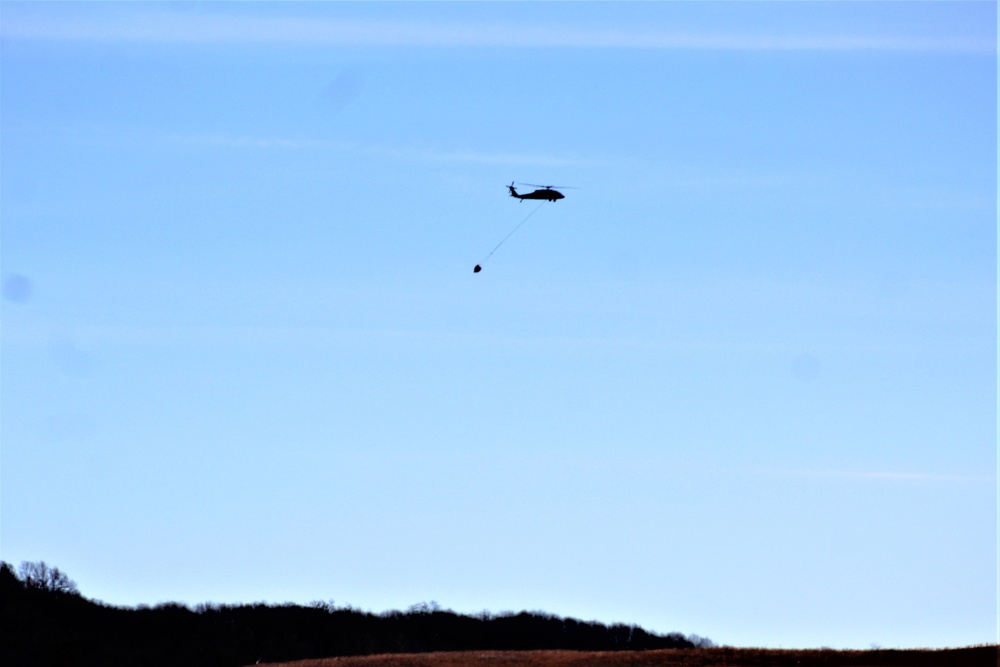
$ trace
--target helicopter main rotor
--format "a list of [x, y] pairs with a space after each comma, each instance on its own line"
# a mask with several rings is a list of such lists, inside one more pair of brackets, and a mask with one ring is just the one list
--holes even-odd
[[573, 186], [548, 185], [544, 185], [527, 183], [520, 182], [517, 184], [531, 187], [535, 187], [547, 189], [557, 189], [555, 188], [564, 189], [579, 189]]

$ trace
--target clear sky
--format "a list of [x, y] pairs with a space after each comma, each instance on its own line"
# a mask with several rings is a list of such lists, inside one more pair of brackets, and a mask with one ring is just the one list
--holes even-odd
[[[178, 3], [0, 4], [2, 76], [2, 524], [0, 558], [44, 561], [69, 573], [84, 595], [114, 604], [330, 600], [377, 612], [431, 600], [460, 612], [529, 610], [706, 636], [722, 644], [779, 647], [945, 647], [997, 641], [997, 14], [994, 2], [416, 3]], [[512, 181], [575, 187], [558, 203], [517, 202], [504, 187]], [[484, 263], [494, 246], [532, 212], [533, 216]]]

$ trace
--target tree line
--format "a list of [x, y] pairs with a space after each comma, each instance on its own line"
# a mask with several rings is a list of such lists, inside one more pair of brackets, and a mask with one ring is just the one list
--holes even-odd
[[329, 603], [267, 605], [262, 603], [233, 605], [202, 604], [192, 608], [175, 602], [134, 608], [113, 606], [83, 597], [74, 582], [59, 570], [40, 563], [24, 563], [16, 570], [4, 561], [0, 566], [0, 591], [4, 638], [0, 652], [4, 665], [43, 667], [64, 665], [114, 667], [120, 665], [234, 667], [262, 662], [279, 662], [340, 656], [474, 650], [546, 650], [626, 651], [711, 646], [710, 640], [678, 633], [654, 634], [634, 625], [587, 622], [539, 612], [464, 615], [440, 608], [436, 603], [415, 605], [407, 610], [375, 614]]

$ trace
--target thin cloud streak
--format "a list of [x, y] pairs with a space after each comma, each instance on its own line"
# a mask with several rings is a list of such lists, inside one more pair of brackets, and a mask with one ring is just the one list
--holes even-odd
[[823, 470], [776, 470], [764, 473], [784, 477], [800, 477], [853, 480], [889, 481], [912, 482], [986, 482], [995, 483], [995, 477], [984, 475], [938, 474], [891, 471]]
[[310, 44], [330, 46], [373, 46], [416, 47], [618, 49], [737, 51], [849, 51], [936, 52], [996, 54], [996, 45], [991, 40], [889, 35], [812, 35], [706, 34], [656, 31], [630, 28], [600, 29], [564, 27], [557, 31], [524, 25], [330, 19], [291, 17], [254, 17], [143, 11], [98, 18], [81, 16], [77, 17], [6, 16], [0, 34], [6, 39], [103, 42], [124, 42], [206, 44]]
[[337, 142], [308, 138], [276, 137], [255, 137], [220, 134], [173, 134], [162, 138], [166, 143], [209, 148], [313, 150], [318, 149], [350, 153], [394, 160], [467, 164], [555, 167], [576, 166], [595, 166], [603, 163], [597, 160], [571, 156], [517, 153], [473, 151], [445, 151], [424, 147], [393, 147], [377, 145], [366, 145], [350, 142]]
[[596, 166], [602, 163], [598, 161], [579, 158], [552, 156], [536, 154], [492, 153], [482, 152], [456, 151], [444, 152], [427, 150], [410, 153], [403, 151], [394, 151], [399, 157], [438, 162], [468, 164], [503, 165], [521, 166], [530, 165], [543, 167], [588, 166]]
[[593, 157], [570, 154], [521, 153], [483, 150], [457, 150], [421, 145], [404, 145], [396, 146], [339, 141], [303, 136], [259, 136], [221, 133], [156, 133], [136, 127], [117, 127], [92, 125], [64, 126], [22, 125], [23, 131], [59, 133], [64, 140], [91, 143], [154, 147], [176, 146], [193, 149], [302, 151], [319, 150], [393, 161], [512, 166], [561, 167], [593, 167], [607, 165], [613, 158], [607, 156]]

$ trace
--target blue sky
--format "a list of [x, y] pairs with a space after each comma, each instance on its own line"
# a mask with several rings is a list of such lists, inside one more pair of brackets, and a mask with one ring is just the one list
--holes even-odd
[[[954, 646], [997, 641], [997, 13], [991, 2], [566, 3], [0, 3], [2, 271], [1, 557], [6, 561], [44, 560], [73, 576], [85, 595], [115, 604], [329, 600], [379, 612], [431, 600], [460, 612], [528, 610], [698, 634], [732, 645], [801, 647]], [[517, 202], [504, 189], [512, 181], [573, 186], [558, 203]], [[532, 217], [490, 257], [488, 252], [531, 213]]]

